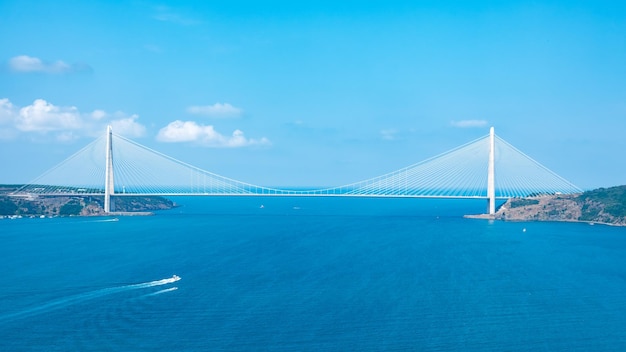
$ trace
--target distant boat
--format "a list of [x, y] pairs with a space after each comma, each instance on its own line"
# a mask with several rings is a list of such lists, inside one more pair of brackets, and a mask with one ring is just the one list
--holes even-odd
[[264, 207], [264, 205], [261, 205], [260, 208], [263, 209]]

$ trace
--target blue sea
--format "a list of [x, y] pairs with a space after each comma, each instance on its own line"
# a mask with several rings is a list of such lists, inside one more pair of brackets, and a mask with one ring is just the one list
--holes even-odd
[[0, 220], [0, 259], [3, 285], [0, 291], [0, 351], [471, 351], [626, 351], [626, 228], [578, 223], [495, 222], [462, 218], [463, 214], [484, 212], [485, 201], [433, 200], [426, 199], [201, 197], [172, 199], [181, 206], [152, 216]]

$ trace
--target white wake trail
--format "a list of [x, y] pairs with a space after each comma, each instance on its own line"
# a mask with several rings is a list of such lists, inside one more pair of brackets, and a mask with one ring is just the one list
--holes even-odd
[[175, 275], [173, 277], [155, 281], [144, 283], [128, 285], [117, 287], [117, 289], [121, 289], [125, 290], [143, 288], [164, 285], [178, 281], [181, 279], [179, 276]]
[[157, 295], [169, 292], [174, 291], [178, 289], [178, 287], [173, 287], [165, 289], [159, 291], [147, 294], [141, 297], [148, 297]]
[[[180, 280], [180, 276], [174, 275], [173, 277], [149, 282], [119, 286], [101, 289], [80, 294], [58, 299], [44, 304], [17, 312], [1, 316], [0, 317], [0, 321], [4, 321], [28, 317], [44, 313], [86, 301], [113, 294], [134, 290], [169, 284]], [[176, 287], [159, 291], [159, 292], [177, 289]]]

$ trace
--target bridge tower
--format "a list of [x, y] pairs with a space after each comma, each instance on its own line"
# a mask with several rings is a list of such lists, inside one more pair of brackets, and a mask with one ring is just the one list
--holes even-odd
[[495, 136], [494, 127], [491, 127], [490, 130], [489, 142], [490, 148], [489, 154], [488, 175], [487, 195], [488, 199], [488, 210], [489, 214], [495, 214]]
[[105, 179], [105, 188], [104, 205], [104, 209], [105, 213], [110, 213], [113, 206], [115, 205], [111, 203], [111, 197], [114, 193], [113, 163], [112, 156], [112, 125], [107, 126], [106, 144]]

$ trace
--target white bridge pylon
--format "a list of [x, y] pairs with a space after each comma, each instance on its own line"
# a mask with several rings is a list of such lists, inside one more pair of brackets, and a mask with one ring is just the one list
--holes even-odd
[[179, 196], [190, 195], [213, 196], [319, 196], [449, 198], [470, 198], [487, 199], [489, 212], [494, 214], [496, 199], [554, 194], [578, 193], [582, 190], [526, 155], [496, 135], [492, 127], [488, 135], [423, 161], [377, 177], [337, 187], [309, 190], [292, 190], [264, 187], [231, 179], [196, 167], [163, 154], [116, 134], [108, 126], [107, 133], [12, 194], [51, 196], [85, 195], [105, 196], [105, 211], [111, 212], [111, 196]]

